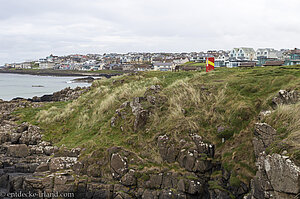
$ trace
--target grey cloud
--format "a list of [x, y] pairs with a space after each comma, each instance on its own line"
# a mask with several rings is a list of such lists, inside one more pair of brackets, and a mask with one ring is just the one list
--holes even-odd
[[28, 59], [42, 57], [52, 53], [62, 55], [70, 53], [93, 53], [137, 51], [146, 52], [169, 51], [167, 52], [194, 51], [213, 49], [230, 49], [237, 46], [288, 48], [299, 47], [300, 19], [300, 1], [296, 0], [212, 0], [208, 1], [200, 0], [150, 0], [83, 0], [0, 0], [0, 65], [6, 62], [20, 61]]

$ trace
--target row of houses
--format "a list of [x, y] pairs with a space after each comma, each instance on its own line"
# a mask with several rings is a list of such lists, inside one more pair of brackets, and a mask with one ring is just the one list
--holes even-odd
[[108, 70], [145, 71], [149, 70], [168, 71], [174, 69], [176, 66], [184, 64], [187, 62], [205, 62], [207, 57], [215, 57], [215, 67], [232, 67], [247, 66], [286, 65], [291, 65], [300, 64], [300, 49], [286, 50], [287, 49], [277, 50], [270, 48], [262, 48], [255, 50], [252, 48], [241, 47], [239, 48], [234, 48], [230, 51], [218, 50], [212, 50], [205, 52], [177, 53], [135, 53], [119, 54], [115, 53], [103, 54], [92, 54], [82, 55], [76, 54], [65, 56], [57, 56], [51, 55], [35, 61], [19, 63], [6, 64], [5, 67], [10, 68], [21, 68], [25, 69], [32, 68], [65, 70]]
[[295, 65], [300, 64], [300, 58], [299, 60], [300, 53], [300, 49], [294, 48], [296, 49], [290, 50], [284, 49], [280, 50], [276, 50], [272, 48], [261, 48], [256, 51], [252, 48], [246, 48], [243, 47], [239, 48], [235, 48], [230, 51], [228, 55], [224, 54], [216, 57], [216, 67], [228, 67], [251, 66], [262, 66], [285, 65]]

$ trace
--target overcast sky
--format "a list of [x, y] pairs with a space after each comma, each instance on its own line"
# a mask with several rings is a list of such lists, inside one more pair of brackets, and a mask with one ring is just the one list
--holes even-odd
[[186, 52], [216, 49], [230, 49], [234, 47], [252, 47], [256, 49], [261, 47], [286, 48], [300, 47], [300, 0], [0, 0], [0, 65], [9, 62], [17, 62], [44, 57], [50, 54], [61, 55], [76, 53], [86, 54], [93, 53], [118, 52], [118, 53], [135, 52]]

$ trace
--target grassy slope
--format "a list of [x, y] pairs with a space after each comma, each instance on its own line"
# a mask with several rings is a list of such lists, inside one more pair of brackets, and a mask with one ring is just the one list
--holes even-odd
[[[127, 75], [94, 82], [91, 91], [72, 102], [50, 103], [39, 109], [23, 109], [16, 112], [20, 117], [22, 121], [27, 121], [38, 125], [44, 129], [45, 139], [50, 140], [59, 145], [64, 144], [68, 147], [80, 146], [87, 148], [86, 153], [96, 150], [100, 151], [112, 146], [121, 146], [138, 153], [153, 165], [161, 164], [157, 159], [158, 154], [155, 139], [157, 135], [166, 134], [178, 138], [187, 135], [191, 132], [195, 132], [203, 136], [206, 141], [216, 144], [217, 148], [216, 158], [222, 161], [226, 168], [234, 171], [240, 180], [247, 181], [255, 174], [254, 156], [252, 147], [253, 126], [260, 111], [270, 109], [271, 98], [281, 89], [291, 88], [296, 89], [300, 88], [300, 66], [296, 67], [272, 67], [248, 69], [236, 69], [219, 68], [210, 73], [200, 72], [147, 72], [136, 75]], [[127, 120], [119, 120], [116, 127], [110, 127], [110, 121], [121, 104], [135, 97], [142, 96], [148, 87], [154, 84], [160, 84], [163, 89], [160, 95], [166, 101], [157, 107], [152, 107], [153, 112], [144, 130], [137, 132], [133, 131], [134, 116], [128, 111]], [[268, 121], [277, 128], [281, 128], [275, 120], [271, 115]], [[225, 131], [218, 134], [216, 129], [221, 126], [225, 127]], [[299, 125], [293, 125], [293, 132], [299, 132]], [[286, 138], [291, 134], [286, 132], [290, 128], [288, 123], [285, 128]], [[112, 81], [124, 79], [124, 83], [113, 83]], [[282, 116], [284, 122], [291, 118], [287, 116]], [[222, 137], [226, 138], [226, 142], [222, 144]], [[120, 129], [120, 125], [124, 128], [123, 133]], [[296, 154], [298, 148], [293, 148]]]
[[181, 65], [184, 67], [186, 66], [201, 67], [205, 67], [206, 63], [199, 63], [191, 61], [192, 62], [187, 62]]

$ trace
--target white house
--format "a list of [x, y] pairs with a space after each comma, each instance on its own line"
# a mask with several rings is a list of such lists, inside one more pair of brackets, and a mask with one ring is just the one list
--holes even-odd
[[154, 66], [154, 70], [157, 71], [170, 71], [175, 68], [175, 64], [171, 62], [161, 63], [162, 62], [158, 62], [153, 64]]
[[252, 48], [248, 48], [242, 47], [240, 48], [235, 48], [232, 50], [231, 51], [229, 55], [230, 58], [233, 58], [241, 60], [247, 60], [252, 61], [256, 60], [257, 56], [256, 58], [256, 53], [254, 49]]
[[22, 64], [21, 62], [21, 67], [24, 69], [30, 69], [31, 67], [31, 62], [23, 62]]
[[189, 60], [189, 59], [185, 57], [186, 58], [183, 58], [173, 59], [173, 63], [175, 64], [179, 64], [177, 65], [182, 64], [183, 64], [190, 61]]
[[276, 50], [271, 48], [265, 48], [261, 49], [258, 49], [256, 52], [256, 56], [258, 57], [273, 58], [281, 58], [283, 56], [282, 53], [282, 52]]
[[54, 62], [40, 62], [39, 64], [39, 68], [44, 69], [50, 69], [54, 68], [55, 64]]

